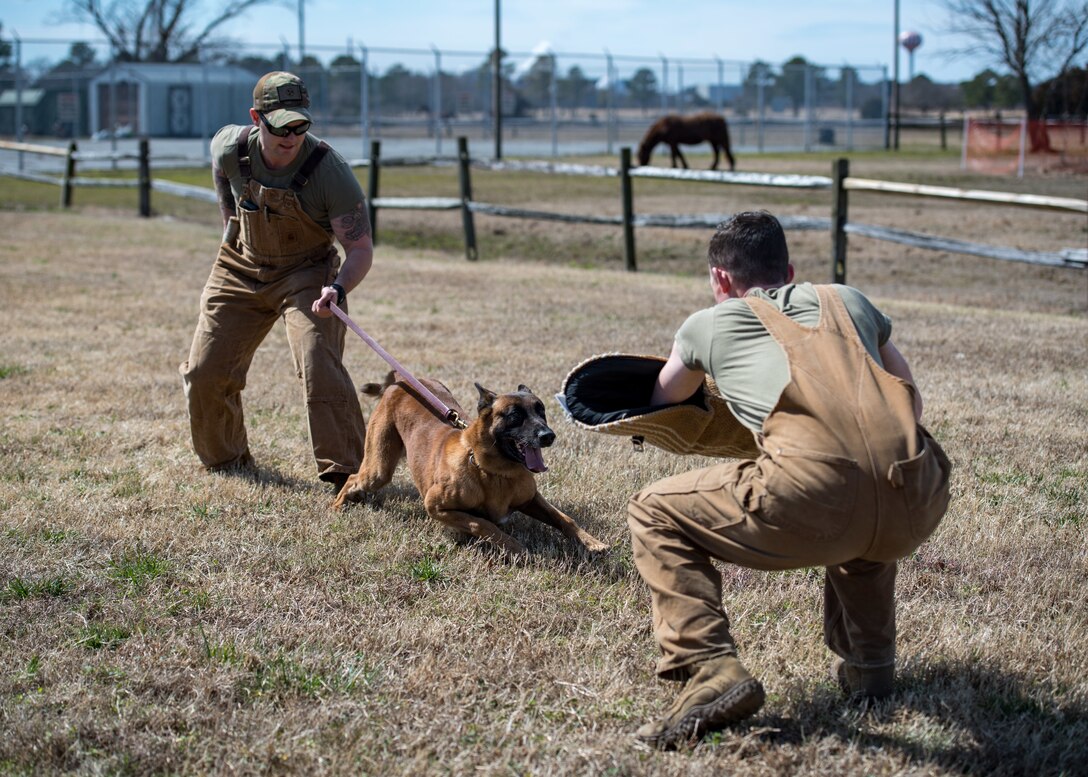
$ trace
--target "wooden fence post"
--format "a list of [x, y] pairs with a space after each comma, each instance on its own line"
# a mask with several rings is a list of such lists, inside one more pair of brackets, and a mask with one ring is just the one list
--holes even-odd
[[377, 245], [377, 208], [374, 201], [378, 198], [379, 187], [380, 141], [374, 140], [371, 144], [368, 174], [367, 204], [371, 230], [371, 236], [373, 244]]
[[76, 161], [75, 156], [77, 148], [77, 144], [74, 140], [69, 142], [66, 160], [65, 171], [62, 184], [61, 195], [61, 205], [64, 209], [70, 207], [72, 202], [72, 192], [73, 186], [72, 181], [75, 176], [76, 168]]
[[470, 157], [467, 138], [463, 136], [458, 136], [458, 147], [459, 173], [462, 219], [464, 236], [466, 259], [470, 261], [477, 260], [478, 254], [474, 224], [474, 217], [469, 205], [472, 199], [470, 172]]
[[637, 271], [633, 219], [633, 188], [630, 174], [631, 162], [631, 147], [622, 147], [621, 152], [621, 163], [620, 168], [622, 200], [622, 214], [625, 258], [625, 270], [632, 272]]
[[841, 158], [834, 161], [832, 167], [833, 187], [832, 192], [831, 233], [832, 243], [832, 283], [846, 284], [847, 236], [845, 230], [848, 214], [848, 197], [844, 182], [849, 174], [849, 159]]
[[142, 137], [139, 141], [139, 184], [139, 215], [146, 218], [151, 216], [151, 183], [149, 149], [149, 140]]

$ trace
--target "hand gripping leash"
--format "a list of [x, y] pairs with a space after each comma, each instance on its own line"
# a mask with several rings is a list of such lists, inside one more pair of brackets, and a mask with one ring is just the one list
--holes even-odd
[[348, 328], [354, 332], [372, 349], [393, 368], [396, 373], [401, 377], [417, 392], [418, 396], [426, 400], [446, 422], [457, 428], [464, 429], [468, 424], [461, 419], [456, 411], [449, 407], [405, 369], [400, 363], [363, 330], [345, 313], [334, 303], [330, 303], [330, 309]]

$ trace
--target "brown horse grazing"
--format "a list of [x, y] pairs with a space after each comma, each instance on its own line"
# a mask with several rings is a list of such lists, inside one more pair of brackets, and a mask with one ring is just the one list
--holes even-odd
[[638, 149], [638, 163], [643, 166], [648, 164], [653, 150], [660, 143], [668, 144], [671, 152], [672, 165], [675, 169], [678, 157], [684, 169], [689, 167], [679, 148], [679, 144], [694, 145], [704, 142], [710, 142], [714, 152], [714, 159], [710, 169], [717, 169], [720, 151], [725, 154], [731, 171], [735, 169], [735, 160], [731, 152], [728, 128], [724, 118], [714, 113], [707, 112], [693, 115], [666, 115], [655, 122], [647, 131]]

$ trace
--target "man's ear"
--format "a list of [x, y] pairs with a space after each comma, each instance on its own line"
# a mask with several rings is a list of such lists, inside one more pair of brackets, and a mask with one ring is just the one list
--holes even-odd
[[253, 124], [259, 126], [260, 120], [259, 114], [255, 109], [251, 107], [249, 111]]
[[794, 268], [791, 262], [787, 266], [787, 275], [786, 282], [787, 284], [792, 283], [794, 276]]
[[723, 297], [727, 297], [733, 285], [731, 277], [727, 271], [718, 267], [710, 267], [711, 282], [714, 291], [720, 292]]
[[490, 409], [498, 395], [482, 386], [478, 382], [474, 384], [479, 393], [477, 409], [478, 413], [482, 413], [486, 410]]

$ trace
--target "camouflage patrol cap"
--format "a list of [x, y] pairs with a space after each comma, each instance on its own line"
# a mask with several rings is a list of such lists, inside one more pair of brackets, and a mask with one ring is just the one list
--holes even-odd
[[291, 73], [282, 71], [274, 71], [261, 76], [253, 91], [253, 108], [264, 114], [267, 121], [274, 127], [279, 128], [296, 121], [312, 122], [309, 111], [310, 101], [307, 89], [301, 78]]

